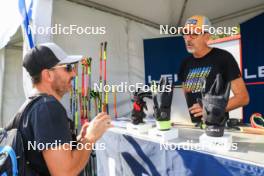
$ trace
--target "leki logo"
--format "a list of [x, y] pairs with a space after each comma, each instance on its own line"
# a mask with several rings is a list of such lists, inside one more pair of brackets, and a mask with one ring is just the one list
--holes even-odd
[[[162, 74], [161, 77], [167, 77], [170, 83], [177, 82], [178, 80], [178, 75], [176, 74]], [[151, 84], [152, 82], [153, 81], [159, 82], [159, 80], [153, 80], [152, 81], [151, 75], [148, 75], [148, 83]]]
[[244, 69], [244, 78], [247, 79], [263, 78], [264, 78], [264, 66], [258, 66], [257, 69], [257, 74], [254, 69], [254, 71], [252, 70], [250, 70], [247, 68]]

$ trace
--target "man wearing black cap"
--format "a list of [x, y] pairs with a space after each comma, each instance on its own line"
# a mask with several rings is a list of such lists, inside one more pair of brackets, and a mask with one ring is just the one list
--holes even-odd
[[[179, 73], [179, 77], [180, 81], [182, 81], [184, 89], [186, 93], [186, 97], [193, 123], [194, 122], [200, 122], [203, 114], [203, 110], [197, 101], [197, 99], [201, 98], [201, 91], [203, 87], [202, 80], [206, 80], [205, 94], [209, 90], [212, 85], [213, 84], [217, 74], [221, 75], [223, 79], [223, 85], [227, 85], [228, 82], [231, 82], [231, 89], [234, 95], [234, 96], [230, 98], [226, 107], [226, 112], [230, 111], [239, 107], [247, 105], [249, 101], [248, 93], [244, 82], [241, 75], [238, 65], [235, 60], [233, 56], [228, 52], [224, 50], [216, 48], [210, 48], [207, 43], [210, 37], [209, 31], [211, 24], [208, 18], [204, 16], [197, 15], [191, 17], [187, 20], [185, 24], [183, 36], [185, 43], [187, 51], [192, 54], [192, 56], [184, 60], [181, 65]], [[228, 113], [225, 114], [228, 116]]]
[[[23, 65], [31, 76], [33, 85], [38, 94], [45, 94], [32, 105], [24, 114], [20, 128], [26, 152], [26, 157], [30, 167], [34, 175], [78, 175], [85, 166], [92, 150], [92, 146], [103, 134], [111, 125], [111, 117], [104, 113], [98, 114], [88, 125], [87, 123], [82, 126], [81, 134], [78, 142], [83, 146], [74, 150], [71, 149], [74, 139], [72, 137], [71, 129], [69, 127], [69, 120], [65, 109], [60, 102], [63, 95], [71, 90], [71, 81], [76, 75], [74, 62], [75, 63], [82, 59], [82, 56], [68, 56], [60, 47], [53, 43], [44, 43], [33, 48], [24, 57]], [[29, 143], [43, 147], [36, 150], [29, 148]], [[50, 144], [54, 144], [52, 149]]]

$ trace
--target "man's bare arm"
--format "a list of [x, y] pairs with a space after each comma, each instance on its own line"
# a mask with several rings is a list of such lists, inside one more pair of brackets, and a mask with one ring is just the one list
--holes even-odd
[[70, 150], [70, 145], [68, 144], [64, 144], [60, 146], [60, 149], [54, 150], [47, 150], [43, 151], [43, 155], [48, 167], [51, 174], [52, 175], [57, 176], [61, 176], [65, 175], [74, 176], [78, 175], [83, 168], [84, 168], [87, 163], [89, 158], [92, 151], [92, 143], [88, 143], [90, 142], [88, 140], [86, 145], [84, 141], [80, 142], [88, 147], [89, 145], [89, 150], [84, 149], [82, 150]]
[[249, 103], [249, 97], [248, 92], [246, 88], [245, 84], [242, 78], [241, 77], [236, 79], [232, 81], [231, 82], [231, 89], [234, 95], [229, 100], [226, 109], [227, 112], [246, 105]]
[[70, 150], [70, 144], [65, 144], [61, 145], [59, 149], [53, 150], [49, 149], [43, 151], [43, 156], [47, 165], [51, 175], [60, 176], [60, 175], [64, 176], [65, 175], [74, 176], [78, 175], [85, 166], [86, 165], [92, 151], [92, 146], [103, 134], [110, 126], [111, 128], [111, 123], [110, 125], [111, 120], [110, 116], [109, 116], [104, 113], [101, 113], [90, 123], [84, 138], [81, 139], [80, 142], [82, 146], [82, 150]]

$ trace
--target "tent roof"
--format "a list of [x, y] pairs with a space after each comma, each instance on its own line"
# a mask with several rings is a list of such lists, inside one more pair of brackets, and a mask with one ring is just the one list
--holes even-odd
[[187, 18], [195, 14], [202, 14], [207, 16], [211, 19], [212, 23], [216, 26], [232, 26], [237, 25], [242, 22], [264, 11], [264, 4], [262, 0], [220, 0], [176, 0], [135, 0], [131, 1], [127, 0], [67, 0], [69, 1], [96, 8], [104, 11], [113, 13], [117, 12], [118, 13], [127, 15], [128, 14], [134, 17], [137, 17], [142, 20], [146, 20], [146, 24], [151, 23], [152, 27], [153, 26], [161, 24], [178, 25], [182, 25]]
[[[68, 1], [90, 7], [109, 13], [124, 17], [156, 28], [159, 29], [160, 24], [166, 25], [166, 24], [170, 25], [179, 26], [183, 25], [186, 19], [191, 16], [197, 14], [205, 15], [210, 18], [214, 26], [236, 26], [241, 23], [259, 14], [264, 12], [264, 4], [263, 0], [216, 0], [147, 0], [132, 0], [134, 1], [126, 0], [66, 0]], [[11, 39], [7, 47], [16, 49], [17, 48], [21, 48], [22, 44], [22, 37], [20, 29]]]

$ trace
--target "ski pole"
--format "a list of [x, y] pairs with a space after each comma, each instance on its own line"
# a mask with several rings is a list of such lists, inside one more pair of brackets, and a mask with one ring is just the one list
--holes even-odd
[[117, 97], [116, 92], [114, 87], [113, 91], [114, 101], [114, 113], [116, 119], [118, 115], [117, 114]]
[[102, 111], [103, 97], [102, 98], [103, 94], [103, 89], [102, 74], [102, 61], [103, 63], [102, 59], [103, 55], [102, 57], [103, 43], [101, 43], [100, 46], [100, 60], [99, 75], [99, 83], [100, 87], [99, 96], [99, 102], [98, 102], [99, 104], [98, 109], [99, 107], [99, 112], [100, 112]]
[[87, 66], [88, 82], [87, 91], [87, 95], [88, 99], [87, 97], [88, 103], [88, 117], [89, 121], [92, 120], [91, 115], [91, 98], [90, 94], [91, 90], [91, 67], [92, 59], [90, 56], [87, 60]]
[[[104, 42], [104, 86], [108, 85], [107, 84], [107, 79], [106, 75], [107, 75], [106, 73], [107, 69], [106, 69], [107, 53], [107, 42]], [[104, 103], [105, 108], [104, 106], [104, 112], [107, 112], [107, 114], [109, 113], [108, 104], [108, 92], [106, 91], [105, 90], [104, 99], [105, 100]]]

